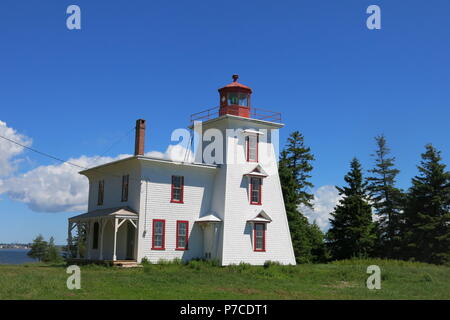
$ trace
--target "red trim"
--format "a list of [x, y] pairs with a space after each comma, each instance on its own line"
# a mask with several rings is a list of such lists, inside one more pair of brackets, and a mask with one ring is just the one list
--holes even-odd
[[[184, 203], [184, 176], [177, 176], [173, 175], [172, 177], [171, 194], [171, 201], [169, 202], [176, 203]], [[175, 177], [181, 177], [181, 185], [180, 200], [175, 199], [173, 198], [174, 192], [174, 181]]]
[[[189, 222], [187, 221], [181, 221], [177, 220], [176, 227], [176, 249], [174, 250], [182, 250], [180, 251], [188, 250], [188, 245], [189, 227]], [[185, 243], [185, 247], [180, 247], [178, 242], [179, 238], [179, 225], [183, 223], [186, 224], [186, 233], [185, 238], [186, 236]]]
[[[264, 223], [254, 223], [254, 251], [257, 252], [265, 252], [266, 250], [266, 224]], [[263, 227], [262, 232], [263, 230], [263, 248], [261, 249], [257, 249], [256, 246], [256, 226], [258, 225], [262, 225]]]
[[[250, 204], [253, 205], [261, 205], [262, 203], [262, 178], [256, 177], [250, 177]], [[252, 198], [253, 189], [253, 185], [252, 180], [254, 179], [258, 179], [259, 181], [259, 197], [258, 202], [253, 202], [253, 196]]]
[[250, 147], [250, 136], [247, 136], [246, 139], [247, 150], [246, 161], [249, 162], [259, 162], [259, 135], [256, 135], [256, 160], [251, 160], [249, 159], [250, 153], [249, 151]]
[[[165, 220], [161, 219], [153, 219], [152, 226], [152, 250], [165, 250]], [[155, 223], [157, 222], [161, 222], [163, 223], [162, 232], [162, 247], [155, 247], [154, 243], [155, 241], [155, 236], [154, 238], [155, 232]]]

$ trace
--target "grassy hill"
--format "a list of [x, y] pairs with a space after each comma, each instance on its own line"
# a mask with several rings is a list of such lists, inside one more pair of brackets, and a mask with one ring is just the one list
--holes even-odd
[[[450, 267], [398, 261], [397, 260], [346, 260], [327, 264], [288, 266], [271, 265], [267, 267], [256, 267], [244, 265], [225, 267], [218, 267], [204, 262], [194, 261], [186, 265], [178, 264], [147, 265], [142, 268], [117, 268], [91, 265], [81, 267], [81, 290], [68, 290], [66, 286], [67, 276], [65, 266], [54, 266], [42, 264], [33, 264], [17, 266], [7, 265], [0, 265], [0, 299], [450, 299]], [[366, 285], [366, 270], [369, 265], [380, 265], [382, 282], [380, 290], [367, 290]]]

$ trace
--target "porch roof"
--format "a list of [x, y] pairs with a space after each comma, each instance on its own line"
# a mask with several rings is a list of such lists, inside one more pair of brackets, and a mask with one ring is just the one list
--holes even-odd
[[96, 218], [126, 218], [136, 220], [138, 219], [138, 214], [134, 211], [128, 207], [118, 207], [114, 208], [110, 208], [91, 211], [80, 215], [69, 218], [69, 222], [74, 222], [78, 221], [91, 219]]

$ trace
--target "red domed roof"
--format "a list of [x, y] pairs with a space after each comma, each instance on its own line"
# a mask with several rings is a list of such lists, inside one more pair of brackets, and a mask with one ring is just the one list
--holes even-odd
[[232, 76], [233, 80], [233, 82], [219, 89], [219, 92], [223, 90], [223, 89], [238, 88], [242, 90], [248, 91], [251, 93], [252, 93], [252, 89], [249, 87], [238, 82], [237, 81], [239, 77], [236, 73], [235, 75]]

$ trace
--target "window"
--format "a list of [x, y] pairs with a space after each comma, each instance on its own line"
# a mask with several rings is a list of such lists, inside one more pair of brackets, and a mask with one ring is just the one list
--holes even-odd
[[123, 202], [128, 201], [128, 193], [129, 179], [129, 175], [123, 175], [122, 180], [122, 196], [121, 201]]
[[184, 177], [182, 176], [172, 176], [172, 183], [171, 198], [171, 202], [179, 203], [183, 203], [184, 189]]
[[265, 251], [265, 224], [263, 223], [255, 223], [254, 226], [254, 251]]
[[104, 197], [104, 180], [100, 180], [99, 182], [98, 189], [98, 200], [97, 204], [99, 205], [103, 205]]
[[188, 248], [188, 221], [177, 221], [176, 238], [176, 250], [187, 250]]
[[158, 220], [154, 219], [153, 222], [153, 230], [152, 249], [155, 250], [164, 250], [165, 248], [165, 220]]
[[262, 190], [262, 178], [252, 177], [250, 179], [250, 204], [259, 205], [261, 205], [262, 201], [262, 194], [261, 196]]
[[228, 93], [227, 98], [228, 96], [228, 105], [249, 106], [248, 105], [248, 94], [242, 93], [238, 93], [234, 92], [232, 93]]
[[247, 161], [250, 162], [258, 162], [258, 147], [259, 137], [256, 135], [250, 135], [246, 137], [247, 147]]
[[99, 223], [97, 222], [94, 223], [93, 234], [93, 242], [92, 249], [98, 249], [99, 235]]

